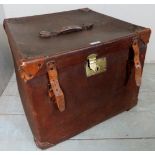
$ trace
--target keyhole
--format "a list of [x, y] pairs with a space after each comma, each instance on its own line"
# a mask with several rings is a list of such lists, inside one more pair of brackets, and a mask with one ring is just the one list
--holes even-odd
[[98, 65], [96, 68], [96, 72], [100, 70], [100, 67]]

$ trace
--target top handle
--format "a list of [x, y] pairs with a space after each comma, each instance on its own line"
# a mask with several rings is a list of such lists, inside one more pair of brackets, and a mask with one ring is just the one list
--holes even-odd
[[76, 26], [71, 26], [63, 27], [59, 32], [58, 31], [56, 35], [65, 34], [75, 32], [81, 31], [84, 29], [80, 26], [78, 26], [74, 25]]
[[60, 30], [56, 32], [42, 31], [39, 33], [39, 36], [42, 38], [49, 38], [53, 36], [64, 35], [62, 34], [67, 34], [75, 32], [77, 32], [85, 30], [89, 30], [93, 28], [93, 24], [84, 24], [81, 26], [76, 25], [72, 26], [68, 26], [64, 27]]

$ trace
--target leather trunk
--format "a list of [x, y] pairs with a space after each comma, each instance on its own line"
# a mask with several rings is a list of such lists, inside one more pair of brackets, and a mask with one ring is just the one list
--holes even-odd
[[150, 29], [135, 25], [98, 13], [87, 8], [51, 14], [33, 16], [29, 17], [13, 18], [4, 20], [4, 27], [7, 34], [13, 57], [19, 91], [23, 106], [37, 146], [43, 149], [47, 148], [67, 139], [121, 112], [128, 110], [137, 104], [139, 88], [141, 83], [141, 79], [147, 45], [151, 31]]

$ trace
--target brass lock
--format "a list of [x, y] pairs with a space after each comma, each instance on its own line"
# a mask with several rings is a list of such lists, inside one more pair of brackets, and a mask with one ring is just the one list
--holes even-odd
[[106, 71], [107, 61], [106, 63], [106, 59], [105, 57], [101, 58], [98, 58], [97, 60], [96, 56], [97, 58], [97, 54], [92, 54], [87, 57], [86, 69], [86, 73], [87, 77], [91, 77], [90, 76], [98, 74]]

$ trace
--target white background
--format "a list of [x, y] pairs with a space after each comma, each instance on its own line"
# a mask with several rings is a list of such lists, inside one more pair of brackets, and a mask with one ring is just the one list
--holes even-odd
[[4, 12], [3, 7], [4, 6], [0, 5], [0, 24], [1, 24], [4, 18]]
[[3, 5], [5, 16], [6, 18], [24, 16], [40, 14], [56, 12], [67, 10], [75, 9], [79, 8], [88, 7], [94, 10], [111, 16], [130, 22], [141, 26], [148, 27], [152, 29], [152, 33], [149, 45], [148, 44], [148, 49], [145, 62], [150, 63], [155, 63], [155, 43], [154, 45], [155, 40], [155, 36], [154, 32], [155, 28], [155, 22], [154, 18], [155, 14], [155, 5], [112, 5], [98, 4], [94, 5], [88, 4], [87, 5], [81, 4], [76, 5], [76, 4], [71, 5], [65, 4], [67, 5], [57, 5], [53, 4], [41, 5], [31, 5], [33, 4], [27, 5], [23, 5], [25, 4], [19, 5], [16, 4], [12, 5], [5, 4]]

